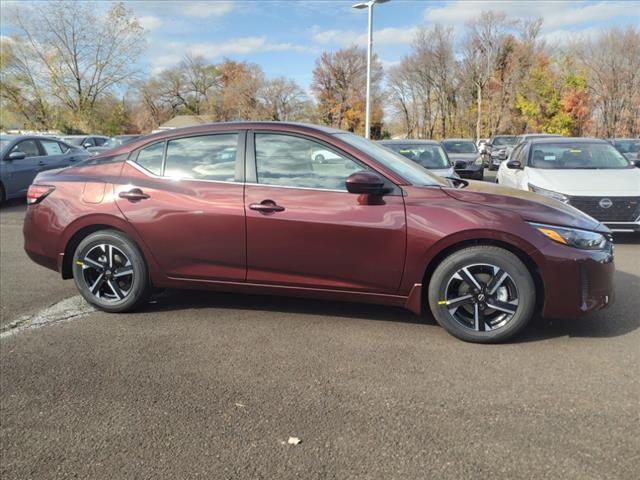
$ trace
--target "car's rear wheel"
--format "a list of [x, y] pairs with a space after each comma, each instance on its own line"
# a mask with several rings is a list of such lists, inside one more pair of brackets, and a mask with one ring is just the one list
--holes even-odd
[[429, 305], [436, 320], [440, 325], [456, 337], [466, 341], [481, 343], [494, 343], [507, 340], [519, 332], [531, 319], [534, 312], [536, 295], [534, 282], [528, 269], [516, 255], [504, 249], [491, 246], [477, 246], [460, 250], [445, 258], [434, 271], [429, 285], [428, 296]]
[[147, 268], [142, 254], [133, 241], [120, 232], [113, 230], [103, 230], [91, 234], [82, 240], [75, 251], [73, 259], [73, 274], [76, 285], [82, 296], [90, 303], [103, 310], [110, 312], [124, 312], [132, 310], [148, 299], [151, 287]]

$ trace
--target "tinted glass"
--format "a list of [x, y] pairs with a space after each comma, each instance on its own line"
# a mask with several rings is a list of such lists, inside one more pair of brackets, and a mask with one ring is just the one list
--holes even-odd
[[495, 147], [496, 146], [515, 145], [517, 142], [517, 137], [515, 136], [496, 136], [493, 141], [492, 143]]
[[141, 150], [138, 154], [136, 162], [145, 169], [157, 175], [162, 175], [162, 165], [164, 149], [164, 142], [160, 142], [147, 147]]
[[615, 145], [620, 152], [625, 153], [635, 153], [640, 152], [640, 139], [635, 139], [631, 140], [616, 140]]
[[428, 169], [444, 169], [450, 167], [450, 163], [443, 149], [440, 145], [428, 144], [421, 144], [389, 144], [385, 146]]
[[92, 139], [95, 144], [95, 146], [102, 146], [107, 140], [107, 139], [99, 137], [92, 137]]
[[26, 140], [20, 142], [12, 148], [11, 152], [19, 151], [24, 153], [28, 157], [32, 157], [39, 156], [40, 153], [35, 140]]
[[352, 173], [367, 169], [352, 160], [333, 150], [328, 149], [320, 143], [304, 138], [280, 134], [256, 133], [255, 138], [257, 176], [258, 183], [272, 185], [337, 190], [346, 190], [345, 181]]
[[575, 143], [561, 143], [533, 144], [530, 149], [529, 166], [533, 168], [548, 169], [612, 169], [633, 168], [627, 159], [609, 143], [591, 143], [577, 142]]
[[169, 177], [198, 179], [222, 181], [235, 181], [235, 166], [238, 134], [228, 134], [208, 135], [172, 140], [168, 142], [167, 155], [164, 175]]
[[71, 136], [69, 137], [63, 137], [62, 140], [69, 144], [76, 146], [80, 146], [83, 144], [86, 137], [75, 137]]
[[447, 153], [456, 154], [469, 154], [477, 152], [477, 147], [473, 141], [457, 141], [447, 140], [442, 142], [443, 145]]
[[350, 133], [339, 133], [334, 136], [355, 147], [409, 182], [414, 185], [424, 186], [427, 185], [436, 185], [449, 186], [448, 182], [444, 179], [431, 173], [423, 167], [409, 160], [405, 157], [364, 138]]
[[47, 155], [60, 155], [64, 153], [64, 152], [59, 143], [55, 141], [49, 140], [40, 140], [41, 144], [44, 148], [45, 151]]

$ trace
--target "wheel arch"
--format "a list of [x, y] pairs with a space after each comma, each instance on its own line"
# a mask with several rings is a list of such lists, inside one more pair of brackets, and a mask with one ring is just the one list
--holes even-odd
[[515, 255], [524, 263], [532, 277], [536, 291], [536, 297], [535, 314], [540, 313], [544, 304], [545, 292], [543, 279], [539, 267], [533, 258], [524, 250], [520, 247], [503, 239], [487, 238], [479, 238], [462, 240], [446, 246], [433, 256], [427, 265], [425, 269], [422, 281], [421, 304], [424, 309], [427, 304], [427, 296], [430, 282], [434, 272], [438, 265], [446, 258], [455, 252], [465, 248], [476, 246], [491, 246], [505, 249]]
[[92, 215], [87, 217], [83, 217], [66, 228], [60, 251], [59, 270], [63, 279], [69, 279], [73, 277], [72, 268], [73, 255], [80, 242], [89, 235], [101, 230], [115, 230], [127, 236], [138, 247], [149, 270], [149, 273], [152, 279], [160, 274], [160, 269], [153, 256], [144, 242], [133, 228], [125, 221], [117, 217], [109, 215]]

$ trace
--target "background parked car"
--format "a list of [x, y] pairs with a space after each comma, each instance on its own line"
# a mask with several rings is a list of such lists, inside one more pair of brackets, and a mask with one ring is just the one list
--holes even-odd
[[0, 202], [8, 199], [26, 196], [27, 190], [35, 177], [41, 171], [66, 167], [85, 159], [89, 156], [83, 149], [69, 145], [64, 142], [51, 138], [32, 136], [0, 136]]
[[517, 137], [513, 135], [497, 135], [490, 138], [488, 142], [485, 145], [485, 150], [489, 155], [488, 164], [489, 170], [496, 170], [499, 166], [501, 162], [507, 159], [517, 142]]
[[110, 138], [100, 146], [86, 147], [87, 151], [94, 155], [116, 147], [131, 142], [143, 136], [141, 135], [119, 135]]
[[558, 134], [536, 133], [534, 134], [523, 134], [518, 136], [517, 139], [517, 144], [523, 143], [534, 139], [542, 139], [547, 138], [562, 137], [562, 136]]
[[640, 231], [640, 168], [636, 168], [607, 141], [588, 138], [537, 138], [526, 143], [522, 143], [514, 149], [511, 159], [500, 166], [497, 177], [498, 183], [521, 190], [528, 190], [573, 206], [606, 225], [613, 231]]
[[445, 177], [457, 177], [452, 164], [443, 147], [439, 142], [432, 140], [385, 140], [378, 143], [393, 151], [402, 155], [419, 164], [433, 173]]
[[101, 146], [110, 139], [108, 137], [100, 135], [70, 135], [61, 137], [61, 140], [71, 145], [87, 149], [92, 147]]
[[633, 162], [639, 160], [640, 160], [640, 139], [622, 138], [611, 139], [611, 142], [617, 150], [625, 156], [629, 160]]
[[478, 180], [484, 179], [484, 163], [482, 157], [479, 152], [474, 141], [470, 139], [446, 139], [441, 142], [450, 159], [454, 165], [455, 172], [462, 177], [472, 178]]

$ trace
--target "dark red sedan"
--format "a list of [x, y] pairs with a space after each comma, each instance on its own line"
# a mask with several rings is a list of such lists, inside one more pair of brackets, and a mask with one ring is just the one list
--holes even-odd
[[453, 335], [466, 341], [495, 342], [509, 338], [522, 329], [537, 312], [550, 317], [574, 317], [605, 307], [613, 301], [613, 246], [608, 229], [576, 209], [549, 198], [486, 183], [436, 177], [408, 159], [355, 135], [330, 128], [298, 124], [257, 122], [206, 125], [154, 134], [100, 155], [74, 167], [40, 174], [30, 189], [24, 229], [26, 251], [35, 262], [60, 272], [63, 279], [73, 278], [85, 300], [108, 312], [126, 312], [146, 302], [153, 288], [196, 288], [249, 293], [267, 293], [402, 306], [418, 314], [430, 309], [437, 321]]

